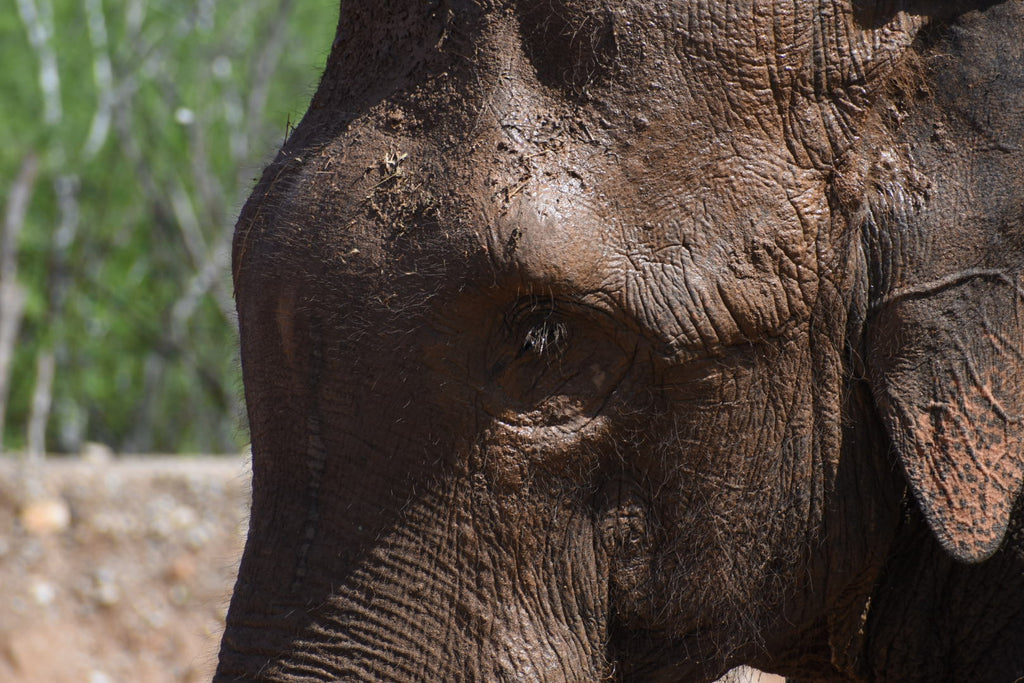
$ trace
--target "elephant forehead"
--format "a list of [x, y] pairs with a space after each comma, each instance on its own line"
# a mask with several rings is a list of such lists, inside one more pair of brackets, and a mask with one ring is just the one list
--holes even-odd
[[638, 149], [631, 158], [645, 158], [637, 167], [620, 157], [588, 175], [551, 173], [543, 182], [527, 183], [510, 207], [492, 224], [487, 247], [500, 267], [516, 272], [518, 282], [543, 292], [564, 293], [615, 309], [672, 353], [690, 353], [773, 336], [807, 316], [817, 288], [817, 241], [830, 220], [823, 176], [812, 171], [802, 170], [764, 149], [752, 160], [738, 156], [700, 163], [691, 152], [656, 162]]
[[374, 141], [343, 140], [302, 163], [302, 174], [282, 227], [273, 229], [288, 250], [307, 243], [318, 261], [328, 261], [335, 294], [369, 307], [376, 300], [389, 310], [405, 299], [436, 292], [440, 303], [469, 291], [508, 282], [511, 295], [567, 296], [601, 308], [663, 346], [668, 354], [698, 354], [710, 349], [769, 337], [806, 317], [817, 285], [819, 236], [830, 224], [824, 175], [793, 163], [783, 143], [750, 143], [750, 153], [736, 154], [732, 145], [709, 145], [707, 136], [684, 136], [652, 126], [652, 134], [608, 155], [568, 136], [558, 139], [553, 152], [541, 154], [534, 144], [505, 137], [483, 137], [472, 154], [448, 162], [434, 145], [377, 134]]
[[[305, 171], [305, 181], [321, 189], [296, 209], [297, 222], [331, 226], [327, 250], [344, 272], [421, 287], [441, 287], [420, 280], [434, 273], [447, 284], [510, 270], [531, 286], [557, 288], [610, 301], [666, 343], [681, 346], [726, 344], [767, 335], [803, 313], [813, 297], [815, 238], [829, 217], [821, 173], [851, 136], [873, 80], [896, 60], [912, 35], [913, 19], [897, 16], [873, 29], [859, 25], [845, 4], [797, 5], [758, 0], [742, 4], [601, 2], [530, 2], [475, 4], [486, 18], [468, 21], [478, 9], [453, 10], [463, 29], [445, 24], [439, 38], [398, 32], [379, 15], [366, 25], [423, 49], [390, 51], [378, 70], [356, 35], [337, 43], [323, 83], [377, 84], [385, 71], [389, 80], [364, 99], [359, 88], [341, 90], [350, 100], [336, 100], [333, 88], [323, 86], [301, 127], [314, 139], [332, 138], [325, 162]], [[573, 58], [596, 70], [594, 80], [573, 84]], [[593, 41], [574, 42], [562, 32], [574, 26], [592, 29]], [[584, 59], [590, 49], [609, 52], [599, 60]], [[560, 40], [577, 47], [563, 55]], [[360, 15], [358, 2], [342, 9]]]
[[480, 111], [499, 107], [504, 93], [528, 82], [558, 99], [599, 104], [604, 118], [644, 119], [652, 123], [674, 111], [694, 120], [712, 122], [721, 132], [744, 131], [774, 139], [784, 138], [803, 165], [826, 164], [857, 135], [857, 122], [877, 88], [908, 47], [923, 18], [866, 4], [828, 1], [799, 3], [757, 0], [741, 2], [638, 2], [630, 0], [496, 0], [488, 2], [453, 3], [442, 12], [417, 7], [425, 15], [417, 21], [403, 3], [343, 3], [341, 27], [353, 33], [339, 37], [312, 109], [314, 118], [347, 120], [386, 93], [418, 91], [415, 98], [433, 121], [453, 118], [465, 109], [464, 127], [475, 128]]

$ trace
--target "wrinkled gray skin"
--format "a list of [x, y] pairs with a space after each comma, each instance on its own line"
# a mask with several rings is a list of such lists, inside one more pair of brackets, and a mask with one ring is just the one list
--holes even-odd
[[1024, 674], [1024, 536], [1016, 509], [1024, 467], [1024, 4], [773, 2], [582, 0], [343, 1], [338, 36], [312, 107], [254, 191], [237, 225], [234, 258], [245, 386], [253, 444], [253, 503], [249, 536], [227, 622], [216, 681], [710, 681], [740, 662], [811, 681], [1012, 681]]

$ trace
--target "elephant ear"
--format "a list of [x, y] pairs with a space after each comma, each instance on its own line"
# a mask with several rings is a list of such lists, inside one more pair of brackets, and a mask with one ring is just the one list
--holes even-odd
[[[1021, 341], [1024, 336], [1024, 298], [999, 275], [962, 273], [964, 281], [918, 298], [894, 302], [875, 318], [871, 339], [872, 378], [877, 402], [908, 481], [930, 526], [943, 546], [961, 561], [981, 561], [993, 553], [1001, 543], [1024, 476], [1024, 378]], [[921, 286], [921, 291], [942, 288], [946, 280]]]
[[[867, 331], [868, 374], [882, 419], [916, 500], [941, 545], [959, 560], [978, 563], [1000, 547], [1024, 479], [1024, 39], [1024, 3], [1009, 2], [959, 17], [916, 43], [920, 69], [915, 85], [894, 91], [883, 106], [901, 112], [893, 126], [915, 182], [898, 181], [878, 194], [887, 196], [885, 210], [871, 209], [869, 216], [883, 216], [866, 230], [873, 293]], [[928, 186], [911, 202], [907, 185]]]

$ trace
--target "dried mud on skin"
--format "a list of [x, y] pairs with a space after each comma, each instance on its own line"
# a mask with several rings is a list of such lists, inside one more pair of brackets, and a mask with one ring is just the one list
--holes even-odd
[[[244, 540], [249, 500], [249, 464], [241, 457], [51, 458], [35, 468], [21, 467], [14, 456], [0, 458], [0, 681], [18, 683], [197, 683], [211, 680], [224, 617]], [[747, 670], [726, 676], [728, 683], [777, 683], [784, 679]]]

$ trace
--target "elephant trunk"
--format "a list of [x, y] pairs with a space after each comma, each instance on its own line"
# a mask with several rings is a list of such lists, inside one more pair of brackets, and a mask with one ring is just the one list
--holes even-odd
[[[598, 569], [603, 563], [590, 520], [551, 508], [552, 517], [522, 521], [513, 531], [497, 535], [494, 515], [516, 514], [495, 504], [488, 493], [464, 482], [420, 495], [358, 552], [339, 546], [330, 539], [316, 540], [306, 552], [308, 566], [287, 582], [278, 565], [304, 546], [301, 536], [286, 528], [273, 539], [261, 538], [259, 548], [276, 548], [275, 552], [258, 554], [247, 549], [229, 615], [215, 682], [240, 681], [593, 681], [606, 679], [611, 671], [605, 652], [607, 637], [607, 580]], [[274, 533], [254, 519], [251, 534]]]

